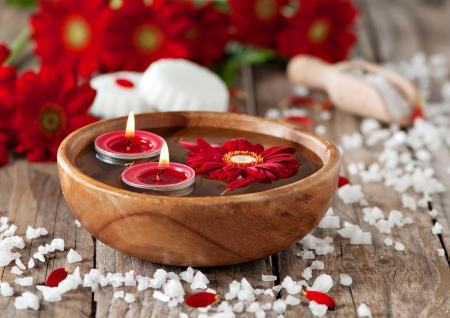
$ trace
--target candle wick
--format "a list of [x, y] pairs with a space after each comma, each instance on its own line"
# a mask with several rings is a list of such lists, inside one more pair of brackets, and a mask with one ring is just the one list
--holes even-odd
[[161, 175], [166, 171], [167, 171], [168, 168], [165, 168], [161, 170], [156, 176], [156, 181], [160, 181], [160, 175]]
[[130, 138], [132, 137], [128, 138], [127, 143], [126, 150], [127, 154], [129, 151], [130, 153], [131, 143], [132, 138]]

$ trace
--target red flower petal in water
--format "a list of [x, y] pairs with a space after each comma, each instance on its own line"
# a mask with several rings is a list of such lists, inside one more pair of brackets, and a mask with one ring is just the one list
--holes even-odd
[[338, 184], [338, 188], [339, 188], [347, 184], [350, 184], [349, 180], [345, 177], [343, 176], [339, 176]]
[[68, 275], [68, 270], [65, 268], [58, 268], [51, 272], [47, 278], [46, 282], [46, 286], [51, 287], [58, 287], [59, 283], [65, 279]]
[[299, 10], [291, 17], [285, 19], [281, 30], [276, 38], [277, 45], [276, 50], [280, 55], [291, 56], [299, 54], [307, 54], [316, 56], [330, 62], [336, 62], [346, 58], [351, 48], [356, 41], [355, 25], [358, 12], [350, 0], [321, 0], [319, 1], [299, 0]]
[[24, 73], [17, 81], [16, 95], [17, 99], [17, 115], [15, 119], [15, 125], [17, 142], [16, 151], [26, 153], [27, 160], [34, 161], [55, 161], [57, 149], [64, 138], [73, 131], [97, 120], [94, 116], [87, 115], [87, 111], [92, 104], [96, 93], [87, 83], [77, 87], [74, 74], [62, 73], [55, 69], [44, 68], [37, 74], [29, 71]]
[[198, 293], [190, 295], [186, 300], [185, 299], [186, 304], [192, 307], [197, 308], [202, 307], [206, 307], [214, 303], [218, 298], [216, 294], [208, 292], [200, 292]]
[[34, 30], [32, 37], [36, 42], [36, 47], [35, 52], [42, 60], [43, 65], [57, 66], [60, 69], [64, 69], [68, 71], [73, 71], [85, 78], [89, 76], [100, 68], [100, 52], [103, 46], [102, 42], [103, 36], [103, 27], [106, 18], [111, 12], [108, 7], [109, 0], [92, 0], [88, 1], [68, 0], [63, 1], [39, 1], [40, 11], [32, 17], [31, 24]]
[[296, 174], [298, 169], [298, 160], [294, 157], [295, 149], [291, 147], [272, 147], [264, 150], [263, 146], [259, 144], [252, 144], [244, 138], [228, 139], [222, 146], [212, 145], [201, 139], [197, 139], [197, 144], [187, 141], [180, 141], [179, 143], [191, 152], [186, 155], [187, 159], [186, 164], [197, 170], [198, 173], [206, 173], [212, 179], [222, 180], [231, 182], [226, 188], [227, 191], [247, 186], [253, 182], [260, 182], [269, 183], [273, 180], [290, 177]]
[[315, 301], [317, 303], [322, 305], [326, 305], [329, 309], [333, 310], [335, 307], [335, 303], [333, 299], [331, 297], [324, 293], [318, 291], [308, 290], [302, 292], [305, 297], [309, 300], [311, 301]]

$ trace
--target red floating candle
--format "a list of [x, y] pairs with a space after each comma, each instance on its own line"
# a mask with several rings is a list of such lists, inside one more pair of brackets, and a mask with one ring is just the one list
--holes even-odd
[[198, 292], [200, 293], [193, 294], [188, 297], [185, 302], [191, 307], [197, 308], [202, 307], [206, 307], [214, 303], [218, 298], [216, 294], [208, 292]]
[[46, 282], [46, 286], [51, 287], [58, 287], [59, 283], [65, 279], [68, 275], [68, 270], [65, 268], [58, 268], [51, 272], [47, 278]]
[[158, 156], [164, 141], [164, 139], [157, 135], [146, 131], [135, 130], [134, 115], [131, 111], [127, 121], [126, 131], [115, 131], [103, 134], [95, 139], [95, 144], [96, 153], [97, 158], [107, 163], [119, 165], [132, 162], [137, 162], [152, 159]]
[[133, 165], [122, 173], [122, 181], [130, 186], [139, 188], [165, 192], [185, 189], [191, 186], [195, 181], [195, 173], [193, 169], [185, 165], [177, 163], [169, 162], [169, 154], [167, 145], [164, 141], [161, 151], [159, 163], [153, 162], [149, 162]]

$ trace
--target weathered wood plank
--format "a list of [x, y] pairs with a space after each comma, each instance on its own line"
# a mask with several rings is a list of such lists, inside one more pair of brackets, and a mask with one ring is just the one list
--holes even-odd
[[[46, 255], [46, 262], [42, 263], [36, 260], [36, 267], [32, 269], [26, 269], [20, 277], [32, 276], [34, 285], [26, 288], [14, 283], [14, 279], [20, 276], [10, 273], [14, 263], [0, 269], [2, 282], [8, 282], [16, 290], [13, 297], [1, 297], [1, 305], [4, 310], [0, 311], [0, 317], [37, 317], [41, 315], [48, 317], [60, 317], [64, 316], [79, 317], [90, 316], [92, 310], [91, 305], [92, 299], [90, 291], [83, 289], [69, 292], [63, 296], [63, 302], [50, 303], [42, 299], [42, 293], [36, 290], [36, 285], [44, 285], [48, 274], [56, 268], [65, 267], [71, 272], [79, 265], [81, 273], [84, 273], [93, 267], [94, 248], [92, 238], [84, 229], [75, 227], [74, 219], [63, 197], [56, 169], [56, 164], [33, 164], [21, 159], [17, 159], [1, 169], [0, 188], [6, 190], [4, 194], [9, 193], [9, 203], [6, 198], [2, 199], [8, 209], [4, 215], [9, 217], [9, 221], [17, 226], [16, 235], [23, 237], [26, 244], [24, 250], [18, 250], [22, 255], [21, 260], [27, 266], [28, 261], [37, 250], [40, 245], [50, 244], [53, 238], [63, 238], [65, 242], [65, 252], [55, 251]], [[40, 310], [16, 310], [14, 306], [14, 299], [25, 291], [29, 291], [37, 295], [40, 300]], [[34, 228], [43, 227], [47, 229], [50, 234], [35, 239], [29, 240], [24, 237], [28, 224]], [[68, 265], [67, 252], [71, 247], [82, 255], [83, 262]]]

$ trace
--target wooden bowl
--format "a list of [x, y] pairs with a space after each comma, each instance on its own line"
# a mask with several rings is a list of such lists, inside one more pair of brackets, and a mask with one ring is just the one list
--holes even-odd
[[340, 153], [331, 143], [312, 133], [292, 126], [252, 116], [227, 113], [197, 112], [146, 113], [136, 116], [136, 129], [184, 127], [210, 128], [216, 132], [222, 129], [236, 129], [244, 135], [250, 133], [257, 133], [268, 138], [279, 137], [300, 151], [308, 147], [322, 161], [323, 167], [308, 177], [298, 181], [262, 192], [236, 195], [229, 193], [225, 196], [181, 197], [153, 196], [116, 188], [93, 179], [80, 171], [75, 162], [77, 155], [99, 135], [111, 131], [124, 129], [125, 117], [97, 122], [74, 132], [63, 141], [59, 149], [57, 158], [59, 175], [64, 195], [72, 212], [86, 230], [106, 245], [131, 256], [162, 264], [182, 266], [215, 266], [237, 264], [262, 258], [278, 252], [294, 244], [314, 229], [330, 206], [337, 187], [340, 165]]

